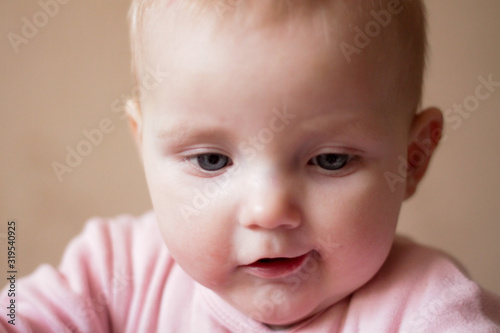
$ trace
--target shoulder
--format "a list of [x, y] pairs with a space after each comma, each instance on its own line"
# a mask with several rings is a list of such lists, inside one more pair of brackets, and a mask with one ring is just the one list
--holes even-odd
[[362, 308], [370, 305], [379, 310], [370, 312], [377, 317], [381, 325], [393, 328], [397, 327], [400, 332], [444, 332], [448, 331], [461, 332], [479, 331], [484, 332], [500, 332], [500, 298], [483, 289], [470, 278], [462, 266], [452, 257], [439, 250], [417, 244], [406, 238], [398, 237], [385, 263], [375, 277], [352, 296], [351, 303]]
[[145, 237], [150, 237], [152, 232], [158, 235], [158, 230], [154, 213], [150, 211], [138, 216], [136, 216], [125, 214], [112, 217], [94, 217], [89, 219], [85, 224], [82, 233], [74, 239], [77, 241], [88, 238], [89, 241], [96, 237], [100, 240], [109, 241], [126, 240], [131, 241]]
[[[65, 331], [69, 328], [73, 331], [90, 332], [108, 332], [112, 329], [122, 332], [147, 331], [140, 328], [142, 323], [149, 323], [153, 318], [157, 318], [161, 302], [162, 288], [166, 278], [175, 268], [174, 260], [170, 256], [163, 242], [153, 213], [147, 213], [141, 216], [122, 215], [112, 218], [92, 218], [86, 223], [82, 232], [69, 243], [58, 269], [45, 265], [40, 266], [37, 271], [19, 281], [19, 290], [23, 290], [16, 304], [24, 309], [17, 317], [16, 327], [24, 331], [46, 332]], [[0, 294], [0, 303], [5, 305], [8, 300], [4, 294], [3, 299]], [[141, 311], [142, 307], [148, 305], [151, 311]], [[5, 322], [0, 318], [0, 331]]]
[[[148, 212], [140, 216], [122, 215], [110, 218], [95, 217], [87, 221], [82, 232], [70, 242], [64, 254], [59, 268], [60, 272], [68, 277], [68, 281], [72, 283], [83, 283], [91, 287], [103, 289], [114, 288], [113, 284], [119, 282], [128, 286], [146, 284], [150, 274], [160, 261], [164, 274], [168, 274], [174, 262], [170, 256], [164, 243], [153, 212]], [[80, 281], [87, 278], [87, 282]]]
[[70, 242], [64, 254], [61, 266], [64, 270], [65, 265], [84, 264], [88, 260], [92, 261], [92, 267], [99, 263], [103, 265], [102, 269], [114, 266], [122, 262], [124, 263], [137, 260], [145, 261], [154, 260], [151, 256], [156, 257], [166, 250], [153, 212], [149, 212], [137, 217], [130, 215], [120, 215], [112, 218], [94, 217], [87, 221], [82, 232]]
[[376, 277], [378, 279], [387, 279], [401, 281], [409, 281], [416, 282], [429, 279], [443, 282], [440, 278], [451, 277], [460, 277], [468, 280], [468, 274], [465, 269], [455, 258], [440, 250], [419, 244], [406, 237], [397, 236], [395, 240], [392, 248], [385, 262]]
[[[89, 314], [95, 313], [108, 313], [110, 320], [118, 331], [134, 331], [129, 327], [140, 327], [141, 322], [157, 316], [164, 283], [176, 265], [174, 259], [170, 256], [164, 243], [153, 212], [148, 212], [140, 216], [122, 215], [111, 218], [105, 218], [99, 217], [90, 219], [86, 224], [81, 234], [71, 242], [66, 251], [59, 269], [61, 273], [65, 276], [70, 290], [77, 291], [88, 300], [80, 306], [80, 312], [85, 314], [86, 322], [91, 322]], [[138, 310], [144, 306], [150, 307], [149, 313]]]

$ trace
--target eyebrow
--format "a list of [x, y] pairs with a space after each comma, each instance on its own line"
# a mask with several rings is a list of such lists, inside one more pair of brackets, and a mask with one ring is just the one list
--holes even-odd
[[[205, 142], [225, 144], [231, 143], [238, 144], [238, 142], [247, 138], [235, 137], [239, 134], [231, 132], [235, 130], [214, 121], [209, 121], [209, 124], [195, 125], [187, 121], [183, 121], [178, 123], [165, 125], [158, 129], [155, 135], [162, 143], [172, 147], [186, 146], [192, 144]], [[326, 115], [325, 116], [302, 122], [297, 126], [293, 126], [293, 130], [299, 132], [302, 138], [309, 137], [323, 137], [346, 138], [366, 141], [370, 141], [376, 144], [384, 140], [383, 129], [363, 128], [361, 120], [354, 118], [352, 120], [336, 119], [332, 119], [336, 116]], [[254, 135], [258, 135], [257, 131]]]
[[336, 116], [326, 115], [325, 116], [316, 118], [309, 122], [305, 122], [301, 124], [301, 130], [308, 133], [315, 133], [333, 135], [337, 137], [355, 137], [375, 141], [379, 141], [383, 135], [383, 129], [375, 129], [371, 127], [367, 128], [363, 127], [362, 123], [359, 119], [355, 118], [351, 120], [335, 119], [333, 126], [330, 122]]
[[230, 136], [225, 128], [221, 126], [212, 126], [208, 125], [200, 127], [194, 127], [183, 122], [182, 124], [178, 124], [165, 128], [160, 129], [156, 135], [156, 137], [163, 141], [167, 141], [174, 145], [188, 144], [194, 142], [210, 138], [211, 140], [220, 141], [226, 141], [230, 139]]

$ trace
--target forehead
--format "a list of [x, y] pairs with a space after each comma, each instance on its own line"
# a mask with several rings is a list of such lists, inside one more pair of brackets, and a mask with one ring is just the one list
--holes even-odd
[[375, 57], [373, 49], [360, 54], [359, 61], [349, 64], [338, 46], [343, 41], [351, 38], [351, 32], [340, 17], [335, 25], [336, 29], [326, 31], [316, 20], [296, 22], [294, 26], [283, 24], [266, 29], [244, 29], [235, 25], [221, 26], [221, 22], [207, 22], [199, 25], [187, 24], [180, 19], [169, 19], [165, 18], [150, 26], [147, 47], [147, 62], [152, 66], [159, 66], [170, 73], [165, 82], [151, 94], [151, 98], [144, 103], [144, 110], [149, 108], [161, 111], [191, 108], [197, 112], [225, 109], [239, 110], [238, 117], [250, 117], [259, 109], [270, 110], [275, 107], [290, 106], [300, 110], [314, 108], [321, 111], [326, 107], [342, 110], [355, 110], [369, 107], [384, 118], [388, 118], [394, 111], [394, 106], [386, 107], [392, 102], [388, 92], [395, 90], [392, 77], [397, 71], [388, 70], [393, 64], [385, 58]]
[[[346, 81], [352, 81], [361, 73], [371, 72], [373, 77], [387, 76], [387, 68], [381, 70], [387, 61], [381, 57], [374, 57], [374, 53], [368, 50], [359, 56], [360, 61], [349, 63], [339, 47], [339, 43], [350, 38], [350, 32], [342, 23], [333, 31], [312, 20], [292, 26], [285, 24], [268, 29], [243, 29], [237, 26], [229, 26], [225, 28], [215, 28], [208, 25], [192, 26], [194, 25], [177, 26], [166, 20], [156, 23], [149, 34], [146, 55], [148, 65], [164, 67], [175, 81], [175, 87], [182, 90], [199, 86], [206, 90], [222, 85], [229, 85], [235, 89], [240, 83], [245, 85], [256, 80], [272, 85], [278, 90], [281, 86], [285, 91], [299, 81], [302, 86], [312, 81], [325, 86], [331, 84], [332, 73]], [[368, 81], [358, 81], [359, 89], [367, 89]], [[281, 84], [276, 87], [276, 80], [282, 80]], [[342, 85], [336, 89], [342, 89]]]

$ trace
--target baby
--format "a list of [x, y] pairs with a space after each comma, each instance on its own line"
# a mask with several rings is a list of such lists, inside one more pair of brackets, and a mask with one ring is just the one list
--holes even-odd
[[[174, 1], [134, 0], [131, 12], [134, 75], [144, 93], [127, 105], [130, 124], [142, 157], [154, 210], [138, 218], [128, 216], [90, 221], [83, 233], [69, 245], [59, 269], [44, 266], [20, 283], [15, 317], [2, 316], [3, 332], [264, 332], [274, 331], [302, 332], [500, 332], [500, 300], [470, 280], [452, 258], [394, 235], [402, 202], [414, 194], [440, 138], [443, 125], [442, 113], [434, 107], [419, 111], [426, 45], [424, 8], [420, 0], [344, 0]], [[162, 83], [154, 87], [148, 82], [148, 67], [161, 70]], [[3, 308], [10, 307], [4, 290], [1, 295]]]

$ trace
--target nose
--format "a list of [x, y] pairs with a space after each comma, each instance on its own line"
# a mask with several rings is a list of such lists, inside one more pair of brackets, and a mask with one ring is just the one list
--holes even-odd
[[241, 207], [239, 216], [240, 224], [247, 228], [254, 229], [258, 228], [269, 229], [275, 229], [279, 228], [286, 229], [291, 229], [299, 227], [302, 222], [302, 216], [297, 199], [296, 195], [299, 191], [299, 187], [295, 185], [290, 177], [283, 176], [269, 175], [257, 179], [252, 177], [248, 180], [249, 186], [244, 187], [248, 189], [241, 199]]

